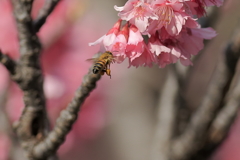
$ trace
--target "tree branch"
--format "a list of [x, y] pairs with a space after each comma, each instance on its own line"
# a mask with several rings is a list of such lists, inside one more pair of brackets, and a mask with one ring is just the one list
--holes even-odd
[[[212, 123], [206, 133], [206, 137], [204, 142], [198, 152], [192, 156], [192, 159], [200, 160], [204, 160], [208, 158], [226, 137], [229, 131], [229, 129], [231, 125], [238, 113], [239, 105], [239, 100], [238, 98], [240, 93], [239, 92], [239, 82], [238, 80], [232, 90], [228, 91], [228, 93], [226, 94], [228, 98], [224, 98], [224, 103], [222, 103], [223, 108], [221, 109], [220, 110], [214, 118]], [[229, 69], [233, 74], [235, 71], [235, 65], [237, 62], [239, 58], [238, 58], [240, 54], [240, 30], [237, 30], [234, 35], [236, 36], [233, 39], [228, 45], [225, 51], [226, 59], [226, 63], [229, 68]], [[239, 81], [239, 76], [237, 73], [235, 74], [237, 77]], [[237, 80], [235, 80], [230, 83], [233, 83]]]
[[33, 27], [35, 32], [38, 32], [42, 26], [45, 22], [47, 18], [53, 10], [60, 0], [46, 0], [44, 5], [43, 7], [40, 11], [36, 20], [33, 21]]
[[235, 52], [231, 54], [226, 50], [225, 55], [219, 62], [213, 76], [206, 95], [203, 100], [202, 103], [197, 110], [195, 114], [192, 115], [190, 122], [183, 134], [176, 139], [173, 144], [172, 149], [172, 159], [182, 160], [196, 152], [200, 147], [204, 140], [204, 137], [206, 137], [208, 127], [210, 126], [220, 108], [223, 99], [226, 94], [226, 92], [229, 88], [230, 84], [232, 80], [239, 55], [240, 52]]
[[32, 19], [30, 14], [32, 6], [32, 0], [18, 1], [20, 0], [12, 0], [13, 8], [18, 31], [18, 35], [20, 46], [20, 53], [21, 55], [19, 63], [17, 65], [15, 73], [17, 73], [13, 78], [15, 81], [23, 91], [24, 95], [23, 99], [25, 104], [25, 107], [21, 116], [19, 120], [14, 127], [16, 133], [20, 141], [22, 146], [25, 150], [28, 156], [30, 156], [32, 146], [43, 138], [45, 133], [44, 129], [48, 129], [48, 125], [45, 108], [45, 99], [43, 91], [43, 78], [40, 63], [40, 57], [41, 45], [37, 36], [32, 28]]
[[53, 129], [47, 136], [43, 141], [36, 145], [33, 149], [33, 155], [31, 155], [37, 159], [42, 158], [44, 158], [43, 159], [49, 155], [50, 155], [55, 152], [64, 141], [66, 136], [69, 132], [70, 131], [73, 124], [76, 120], [78, 115], [78, 113], [84, 101], [90, 93], [96, 86], [96, 82], [102, 77], [98, 74], [92, 74], [92, 68], [91, 68], [88, 74], [84, 76], [82, 84], [78, 90], [76, 92], [74, 97], [65, 110], [62, 111], [58, 119], [57, 120], [55, 125]]

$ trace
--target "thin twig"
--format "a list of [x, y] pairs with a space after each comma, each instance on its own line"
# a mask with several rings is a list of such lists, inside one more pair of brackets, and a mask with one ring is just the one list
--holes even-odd
[[184, 159], [197, 151], [203, 142], [204, 138], [206, 135], [208, 127], [210, 126], [215, 117], [217, 112], [220, 110], [220, 106], [225, 95], [227, 90], [229, 89], [230, 83], [233, 77], [238, 58], [240, 52], [232, 54], [226, 53], [225, 57], [220, 60], [217, 67], [215, 71], [207, 92], [201, 104], [197, 110], [195, 114], [192, 115], [190, 122], [183, 134], [176, 139], [173, 144], [172, 149], [172, 158], [175, 159], [180, 160]]
[[23, 6], [25, 11], [26, 10], [28, 14], [31, 14], [32, 6], [33, 0], [21, 0], [21, 3], [23, 4], [22, 8]]
[[33, 21], [33, 27], [35, 32], [38, 32], [42, 26], [45, 22], [47, 18], [53, 10], [60, 0], [46, 0], [44, 5], [43, 7], [40, 11], [36, 20]]
[[0, 62], [6, 67], [9, 72], [11, 76], [14, 76], [16, 72], [16, 66], [17, 66], [16, 62], [9, 57], [10, 56], [3, 54], [0, 50]]
[[170, 69], [163, 89], [161, 94], [160, 94], [158, 107], [157, 122], [155, 135], [153, 139], [154, 141], [153, 147], [152, 160], [167, 160], [170, 154], [169, 149], [171, 142], [172, 135], [173, 135], [176, 112], [176, 97], [179, 87], [178, 89], [177, 79], [175, 73]]
[[73, 124], [77, 119], [78, 113], [84, 101], [90, 93], [96, 86], [96, 82], [100, 79], [101, 76], [97, 74], [92, 74], [92, 70], [91, 68], [88, 74], [84, 76], [82, 84], [78, 90], [76, 92], [74, 97], [65, 110], [62, 111], [58, 119], [57, 120], [55, 125], [53, 129], [47, 136], [43, 141], [36, 145], [33, 149], [33, 155], [31, 155], [37, 159], [40, 158], [48, 157], [46, 156], [50, 155], [55, 152], [64, 141], [66, 136], [69, 132], [70, 131]]

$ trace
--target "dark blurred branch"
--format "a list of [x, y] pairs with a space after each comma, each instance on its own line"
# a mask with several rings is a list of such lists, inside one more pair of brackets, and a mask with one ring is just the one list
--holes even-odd
[[178, 87], [177, 78], [171, 67], [168, 73], [167, 79], [166, 79], [164, 87], [159, 93], [160, 93], [157, 115], [157, 120], [156, 131], [153, 140], [153, 147], [152, 160], [167, 160], [170, 154], [169, 149], [171, 143], [171, 139], [174, 131], [175, 124], [176, 108], [177, 104], [176, 103], [176, 99], [177, 93], [179, 88]]
[[207, 15], [198, 19], [198, 21], [201, 25], [202, 29], [203, 28], [211, 26], [214, 26], [216, 23], [219, 17], [220, 13], [220, 12], [219, 8], [214, 6], [215, 7], [209, 7], [207, 10]]
[[[193, 154], [198, 150], [199, 150], [201, 145], [205, 139], [207, 133], [207, 129], [208, 129], [217, 113], [221, 108], [222, 100], [223, 100], [227, 90], [228, 90], [233, 77], [238, 58], [239, 58], [240, 52], [235, 52], [229, 53], [228, 50], [225, 52], [225, 56], [220, 59], [208, 89], [207, 93], [204, 98], [201, 104], [197, 110], [192, 116], [189, 124], [182, 135], [179, 136], [174, 142], [172, 148], [172, 158], [179, 160], [185, 159]], [[235, 40], [234, 42], [231, 44], [234, 44]]]
[[[240, 78], [238, 74], [237, 83], [232, 92], [231, 91], [229, 97], [227, 100], [221, 111], [219, 112], [212, 125], [209, 132], [210, 134], [209, 140], [210, 139], [212, 143], [220, 143], [227, 134], [230, 127], [233, 121], [237, 115], [239, 107], [240, 107]], [[226, 52], [226, 54], [231, 55], [233, 56], [228, 56], [227, 63], [230, 68], [230, 69], [234, 71], [234, 63], [236, 63], [237, 58], [240, 54], [240, 31], [239, 29], [237, 33], [236, 31], [236, 35], [233, 40], [228, 46]]]
[[38, 32], [42, 26], [46, 21], [47, 18], [53, 10], [60, 0], [45, 0], [45, 3], [43, 7], [40, 11], [36, 20], [33, 21], [33, 27], [35, 32]]
[[58, 119], [57, 120], [55, 125], [53, 129], [47, 136], [43, 141], [36, 145], [33, 149], [33, 156], [37, 159], [41, 157], [42, 158], [43, 158], [55, 152], [64, 141], [66, 136], [69, 132], [70, 131], [73, 124], [77, 119], [78, 113], [83, 103], [92, 90], [96, 87], [96, 82], [102, 77], [98, 74], [92, 74], [92, 70], [91, 68], [88, 74], [84, 76], [82, 84], [78, 90], [76, 92], [74, 97], [65, 110], [62, 111]]
[[[225, 95], [224, 101], [221, 105], [222, 107], [213, 120], [213, 121], [206, 134], [206, 138], [204, 142], [198, 152], [192, 156], [193, 159], [200, 160], [204, 160], [208, 158], [215, 150], [219, 145], [227, 136], [230, 128], [238, 113], [240, 101], [239, 78], [239, 73], [236, 73], [235, 76], [237, 79], [236, 84], [230, 84], [233, 85], [233, 89], [227, 92], [226, 97]], [[237, 30], [233, 39], [228, 45], [225, 51], [226, 59], [226, 63], [229, 68], [233, 75], [234, 73], [236, 64], [239, 58], [238, 58], [240, 54], [240, 30]], [[235, 83], [234, 79], [231, 83]]]
[[231, 125], [235, 119], [238, 113], [238, 110], [240, 106], [240, 81], [238, 80], [237, 84], [234, 88], [232, 92], [229, 97], [229, 99], [218, 114], [216, 118], [211, 126], [209, 133], [209, 141], [214, 144], [218, 144], [226, 137], [228, 132]]

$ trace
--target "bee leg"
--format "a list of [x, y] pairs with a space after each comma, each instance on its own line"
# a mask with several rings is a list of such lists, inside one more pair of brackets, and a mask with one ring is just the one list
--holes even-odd
[[108, 69], [107, 68], [106, 73], [109, 77], [110, 75], [110, 80], [111, 78], [111, 71], [112, 70]]
[[106, 67], [105, 71], [108, 76], [110, 76], [110, 80], [111, 78], [111, 72], [110, 67], [110, 63], [106, 65]]

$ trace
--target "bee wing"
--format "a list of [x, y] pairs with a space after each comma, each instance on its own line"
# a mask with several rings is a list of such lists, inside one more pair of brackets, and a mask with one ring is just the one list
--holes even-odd
[[99, 59], [97, 58], [89, 58], [91, 59], [86, 59], [86, 61], [94, 63]]
[[99, 58], [102, 53], [98, 52], [100, 53], [96, 53], [93, 57], [94, 58], [90, 58], [86, 60], [86, 61], [94, 63], [99, 60]]

